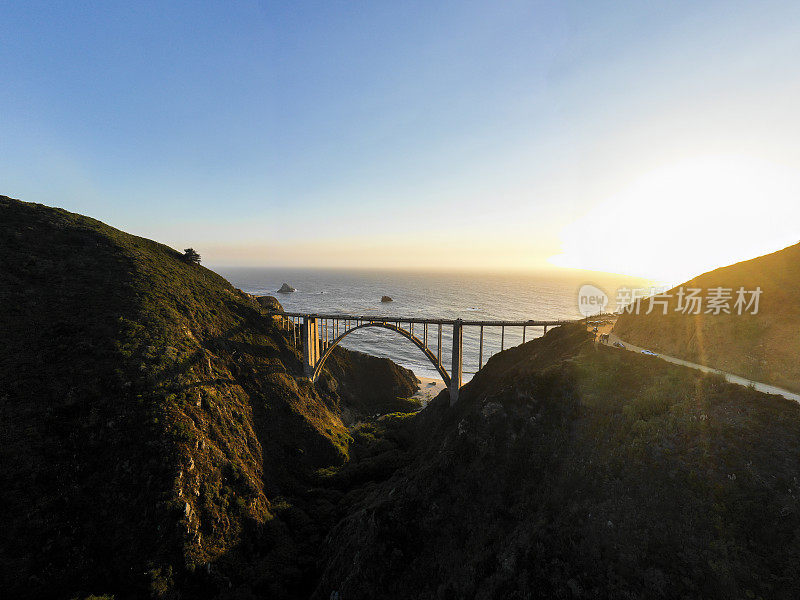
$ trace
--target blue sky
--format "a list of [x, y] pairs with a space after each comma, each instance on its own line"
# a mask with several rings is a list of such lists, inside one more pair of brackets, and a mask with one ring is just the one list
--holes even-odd
[[[210, 264], [530, 269], [560, 265], [670, 278], [780, 247], [798, 241], [800, 161], [800, 3], [794, 2], [669, 2], [135, 2], [2, 2], [0, 10], [0, 193], [92, 215], [120, 228], [179, 247], [195, 246]], [[686, 251], [665, 261], [662, 248], [643, 249], [651, 239], [669, 236], [686, 240]]]

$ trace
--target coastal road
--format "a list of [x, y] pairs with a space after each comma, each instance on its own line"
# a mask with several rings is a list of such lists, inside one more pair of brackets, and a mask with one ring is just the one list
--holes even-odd
[[[668, 362], [688, 367], [708, 373], [713, 373], [721, 375], [729, 382], [745, 386], [752, 386], [757, 390], [766, 393], [780, 395], [788, 399], [800, 402], [800, 394], [796, 393], [771, 385], [765, 383], [752, 381], [742, 377], [716, 369], [681, 359], [665, 355], [658, 353], [654, 353], [660, 358]], [[613, 333], [609, 333], [609, 344], [612, 345], [616, 342], [623, 344], [627, 350], [639, 353], [646, 349], [635, 346], [621, 339]]]

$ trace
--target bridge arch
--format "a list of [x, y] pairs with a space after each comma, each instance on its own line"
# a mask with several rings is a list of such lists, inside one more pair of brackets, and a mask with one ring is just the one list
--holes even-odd
[[418, 338], [408, 331], [404, 330], [397, 325], [391, 323], [379, 322], [368, 322], [362, 323], [351, 328], [344, 332], [332, 341], [326, 349], [315, 365], [311, 380], [315, 382], [321, 373], [325, 362], [332, 352], [335, 347], [348, 335], [357, 330], [372, 327], [384, 328], [398, 333], [415, 344], [426, 356], [438, 371], [445, 384], [446, 389], [450, 387], [451, 379], [449, 374], [426, 345]]

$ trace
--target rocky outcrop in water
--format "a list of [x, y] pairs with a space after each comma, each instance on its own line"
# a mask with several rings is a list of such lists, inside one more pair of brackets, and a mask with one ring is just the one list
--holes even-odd
[[276, 291], [279, 293], [289, 293], [294, 292], [297, 290], [296, 289], [287, 283], [284, 282], [281, 287]]
[[381, 302], [384, 303], [392, 302], [394, 300], [390, 297], [385, 295], [381, 297]]

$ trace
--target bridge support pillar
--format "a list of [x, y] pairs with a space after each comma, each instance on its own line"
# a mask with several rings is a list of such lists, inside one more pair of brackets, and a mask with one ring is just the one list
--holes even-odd
[[463, 342], [462, 319], [457, 319], [453, 326], [452, 357], [451, 379], [449, 391], [450, 395], [450, 402], [451, 406], [458, 400], [458, 396], [462, 381], [462, 358]]
[[309, 378], [312, 378], [316, 365], [320, 358], [320, 344], [318, 324], [318, 318], [307, 316], [304, 319], [301, 332], [302, 338], [304, 361], [304, 375]]

